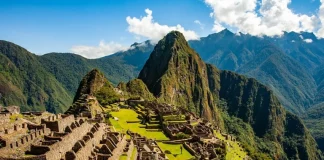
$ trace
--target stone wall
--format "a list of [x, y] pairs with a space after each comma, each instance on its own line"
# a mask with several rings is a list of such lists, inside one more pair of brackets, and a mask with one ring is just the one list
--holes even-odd
[[51, 131], [62, 132], [64, 132], [65, 128], [75, 121], [74, 115], [53, 115], [55, 116], [51, 116], [46, 119], [42, 119], [42, 121], [41, 123], [46, 125], [46, 127], [51, 129]]
[[91, 129], [91, 125], [89, 123], [85, 122], [86, 123], [82, 123], [79, 127], [76, 127], [73, 131], [72, 129], [72, 133], [70, 133], [62, 138], [62, 141], [56, 143], [50, 146], [50, 151], [46, 153], [47, 160], [55, 160], [59, 159], [68, 151], [70, 151], [77, 141], [82, 139], [84, 135], [86, 135], [89, 130]]
[[44, 127], [43, 129], [37, 130], [35, 130], [31, 131], [31, 133], [16, 140], [17, 141], [12, 142], [8, 145], [5, 147], [9, 147], [11, 149], [19, 148], [19, 147], [31, 144], [32, 143], [34, 139], [41, 137], [41, 136], [49, 134], [50, 130], [46, 128], [46, 130]]
[[9, 123], [10, 121], [10, 116], [13, 114], [9, 113], [0, 113], [0, 124]]
[[20, 107], [18, 106], [7, 106], [9, 107], [5, 107], [5, 110], [9, 112], [9, 113], [18, 114], [20, 113]]
[[0, 136], [8, 134], [13, 134], [11, 133], [17, 132], [23, 130], [27, 131], [27, 124], [25, 123], [21, 123], [23, 124], [14, 124], [13, 126], [6, 128], [2, 128], [2, 131], [0, 131]]
[[0, 156], [0, 160], [46, 160], [46, 156], [44, 155], [39, 155], [37, 156], [24, 157], [18, 158], [1, 158]]
[[98, 130], [94, 132], [92, 131], [91, 131], [94, 136], [94, 137], [90, 139], [86, 142], [85, 141], [85, 146], [84, 146], [77, 152], [76, 153], [76, 159], [78, 160], [82, 160], [89, 159], [89, 157], [93, 148], [93, 144], [96, 145], [100, 144], [100, 140], [102, 140], [102, 137], [104, 134], [105, 133], [104, 128], [102, 125], [99, 125]]

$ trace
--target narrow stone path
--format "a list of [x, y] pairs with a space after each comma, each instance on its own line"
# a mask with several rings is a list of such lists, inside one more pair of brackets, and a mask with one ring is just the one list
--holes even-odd
[[124, 135], [121, 141], [117, 144], [117, 148], [113, 150], [112, 157], [109, 157], [109, 160], [115, 160], [119, 159], [119, 157], [123, 154], [123, 150], [125, 147], [127, 143], [126, 139], [126, 135]]

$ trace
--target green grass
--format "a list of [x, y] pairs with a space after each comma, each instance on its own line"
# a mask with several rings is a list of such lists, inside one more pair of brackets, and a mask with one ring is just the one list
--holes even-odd
[[169, 140], [169, 139], [164, 133], [159, 131], [157, 132], [149, 132], [144, 128], [140, 128], [140, 126], [144, 126], [142, 124], [138, 123], [127, 123], [127, 121], [135, 121], [140, 120], [137, 118], [138, 114], [133, 110], [129, 109], [120, 109], [120, 111], [118, 112], [110, 112], [113, 117], [117, 117], [119, 120], [117, 121], [112, 118], [110, 120], [111, 123], [117, 131], [125, 133], [128, 129], [133, 132], [139, 133], [140, 135], [145, 136], [148, 138], [159, 140]]
[[127, 158], [127, 155], [121, 155], [119, 158], [119, 160], [127, 160], [128, 156]]
[[238, 160], [242, 159], [247, 155], [245, 151], [244, 151], [242, 147], [239, 146], [237, 142], [232, 141], [228, 140], [225, 140], [225, 137], [224, 137], [219, 133], [215, 131], [214, 133], [216, 137], [229, 143], [232, 146], [227, 146], [226, 159], [227, 160]]
[[15, 122], [17, 118], [23, 118], [23, 115], [21, 114], [14, 114], [10, 116], [10, 121], [11, 123]]
[[182, 146], [182, 144], [165, 144], [161, 142], [158, 142], [158, 144], [163, 151], [168, 150], [172, 153], [170, 154], [166, 154], [169, 159], [172, 160], [186, 160], [194, 158], [194, 156], [192, 156], [183, 146], [182, 155], [181, 152], [180, 146]]
[[137, 152], [137, 150], [135, 146], [132, 152], [132, 154], [130, 160], [134, 160]]

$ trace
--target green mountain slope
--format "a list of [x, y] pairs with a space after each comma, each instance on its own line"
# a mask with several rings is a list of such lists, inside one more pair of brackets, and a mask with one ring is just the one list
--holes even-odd
[[[303, 124], [300, 119], [284, 110], [279, 101], [269, 89], [255, 80], [247, 78], [229, 71], [221, 71], [211, 65], [206, 65], [194, 50], [190, 48], [183, 36], [180, 32], [173, 31], [164, 37], [156, 46], [150, 57], [144, 66], [139, 76], [148, 87], [151, 92], [161, 101], [175, 105], [179, 107], [184, 107], [211, 121], [230, 132], [236, 135], [253, 159], [321, 159], [321, 154], [317, 149], [317, 144]], [[233, 128], [234, 125], [239, 127]]]
[[[189, 41], [189, 43], [202, 57], [207, 62], [213, 64], [221, 69], [235, 71], [248, 76], [255, 78], [269, 87], [274, 91], [283, 105], [292, 112], [300, 114], [304, 113], [306, 109], [312, 106], [316, 93], [317, 86], [312, 76], [311, 72], [308, 72], [304, 65], [288, 54], [284, 53], [283, 46], [278, 45], [277, 41], [284, 41], [285, 36], [278, 38], [261, 38], [243, 34], [237, 35], [225, 29], [221, 32], [210, 35], [202, 38], [198, 41]], [[302, 39], [300, 45], [305, 43]]]
[[315, 96], [314, 93], [316, 93], [316, 84], [312, 77], [306, 70], [306, 69], [299, 65], [297, 62], [275, 48], [269, 48], [263, 51], [248, 63], [241, 67], [237, 72], [255, 78], [264, 84], [270, 87], [283, 105], [289, 110], [300, 114], [304, 113], [307, 108], [313, 105], [313, 101]]
[[80, 79], [94, 68], [102, 70], [104, 75], [110, 78], [112, 84], [116, 85], [120, 82], [125, 82], [137, 76], [145, 61], [148, 57], [153, 47], [153, 46], [149, 41], [142, 43], [135, 43], [128, 50], [109, 56], [97, 59], [87, 59], [75, 54], [67, 53], [51, 53], [40, 56], [33, 55], [21, 47], [12, 43], [5, 41], [1, 41], [0, 46], [1, 56], [0, 65], [1, 71], [0, 78], [0, 90], [1, 96], [0, 103], [4, 105], [17, 105], [22, 106], [22, 110], [47, 110], [53, 112], [63, 112], [72, 101], [74, 93], [77, 91]]
[[322, 151], [324, 150], [324, 132], [323, 134], [324, 126], [324, 105], [322, 104], [320, 104], [308, 110], [304, 116], [302, 116], [303, 119], [306, 125], [310, 130], [312, 134], [316, 140], [319, 146]]
[[148, 41], [141, 43], [136, 43], [131, 45], [130, 49], [105, 57], [97, 59], [87, 59], [75, 54], [67, 53], [50, 53], [39, 57], [40, 61], [47, 71], [55, 75], [58, 81], [62, 83], [65, 88], [72, 94], [74, 94], [78, 87], [78, 82], [83, 76], [94, 68], [97, 68], [103, 72], [115, 86], [120, 82], [126, 82], [133, 78], [137, 76], [152, 50], [153, 45]]
[[61, 112], [65, 110], [67, 105], [71, 102], [71, 97], [66, 91], [63, 87], [55, 78], [55, 77], [46, 71], [39, 62], [36, 56], [32, 54], [23, 48], [16, 45], [12, 43], [4, 41], [0, 41], [0, 55], [1, 59], [0, 68], [0, 82], [1, 80], [0, 88], [0, 92], [2, 96], [0, 100], [1, 103], [6, 106], [9, 105], [19, 105], [23, 111], [30, 110], [47, 110], [53, 112]]

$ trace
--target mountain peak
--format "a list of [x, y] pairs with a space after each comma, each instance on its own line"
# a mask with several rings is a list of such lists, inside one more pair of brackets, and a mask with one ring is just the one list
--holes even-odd
[[182, 33], [176, 31], [172, 31], [159, 41], [140, 73], [139, 77], [147, 86], [153, 95], [163, 102], [164, 102], [178, 106], [186, 107], [197, 114], [205, 117], [210, 120], [212, 119], [212, 110], [215, 109], [212, 105], [212, 97], [208, 89], [202, 89], [208, 87], [207, 76], [206, 72], [207, 70], [206, 66], [197, 53], [189, 46]]
[[109, 82], [101, 72], [97, 69], [93, 69], [83, 77], [82, 81], [80, 82], [79, 87], [76, 94], [74, 98], [74, 103], [80, 97], [84, 94], [86, 94], [93, 95], [96, 91], [100, 90], [102, 86], [104, 86], [105, 83]]
[[189, 46], [187, 43], [187, 42], [184, 36], [181, 32], [177, 31], [172, 31], [168, 33], [163, 39], [167, 44], [172, 44], [174, 45], [178, 43], [176, 42], [186, 44]]
[[234, 35], [234, 33], [233, 33], [229, 30], [226, 28], [224, 29], [223, 30], [219, 32], [219, 34], [230, 35]]

